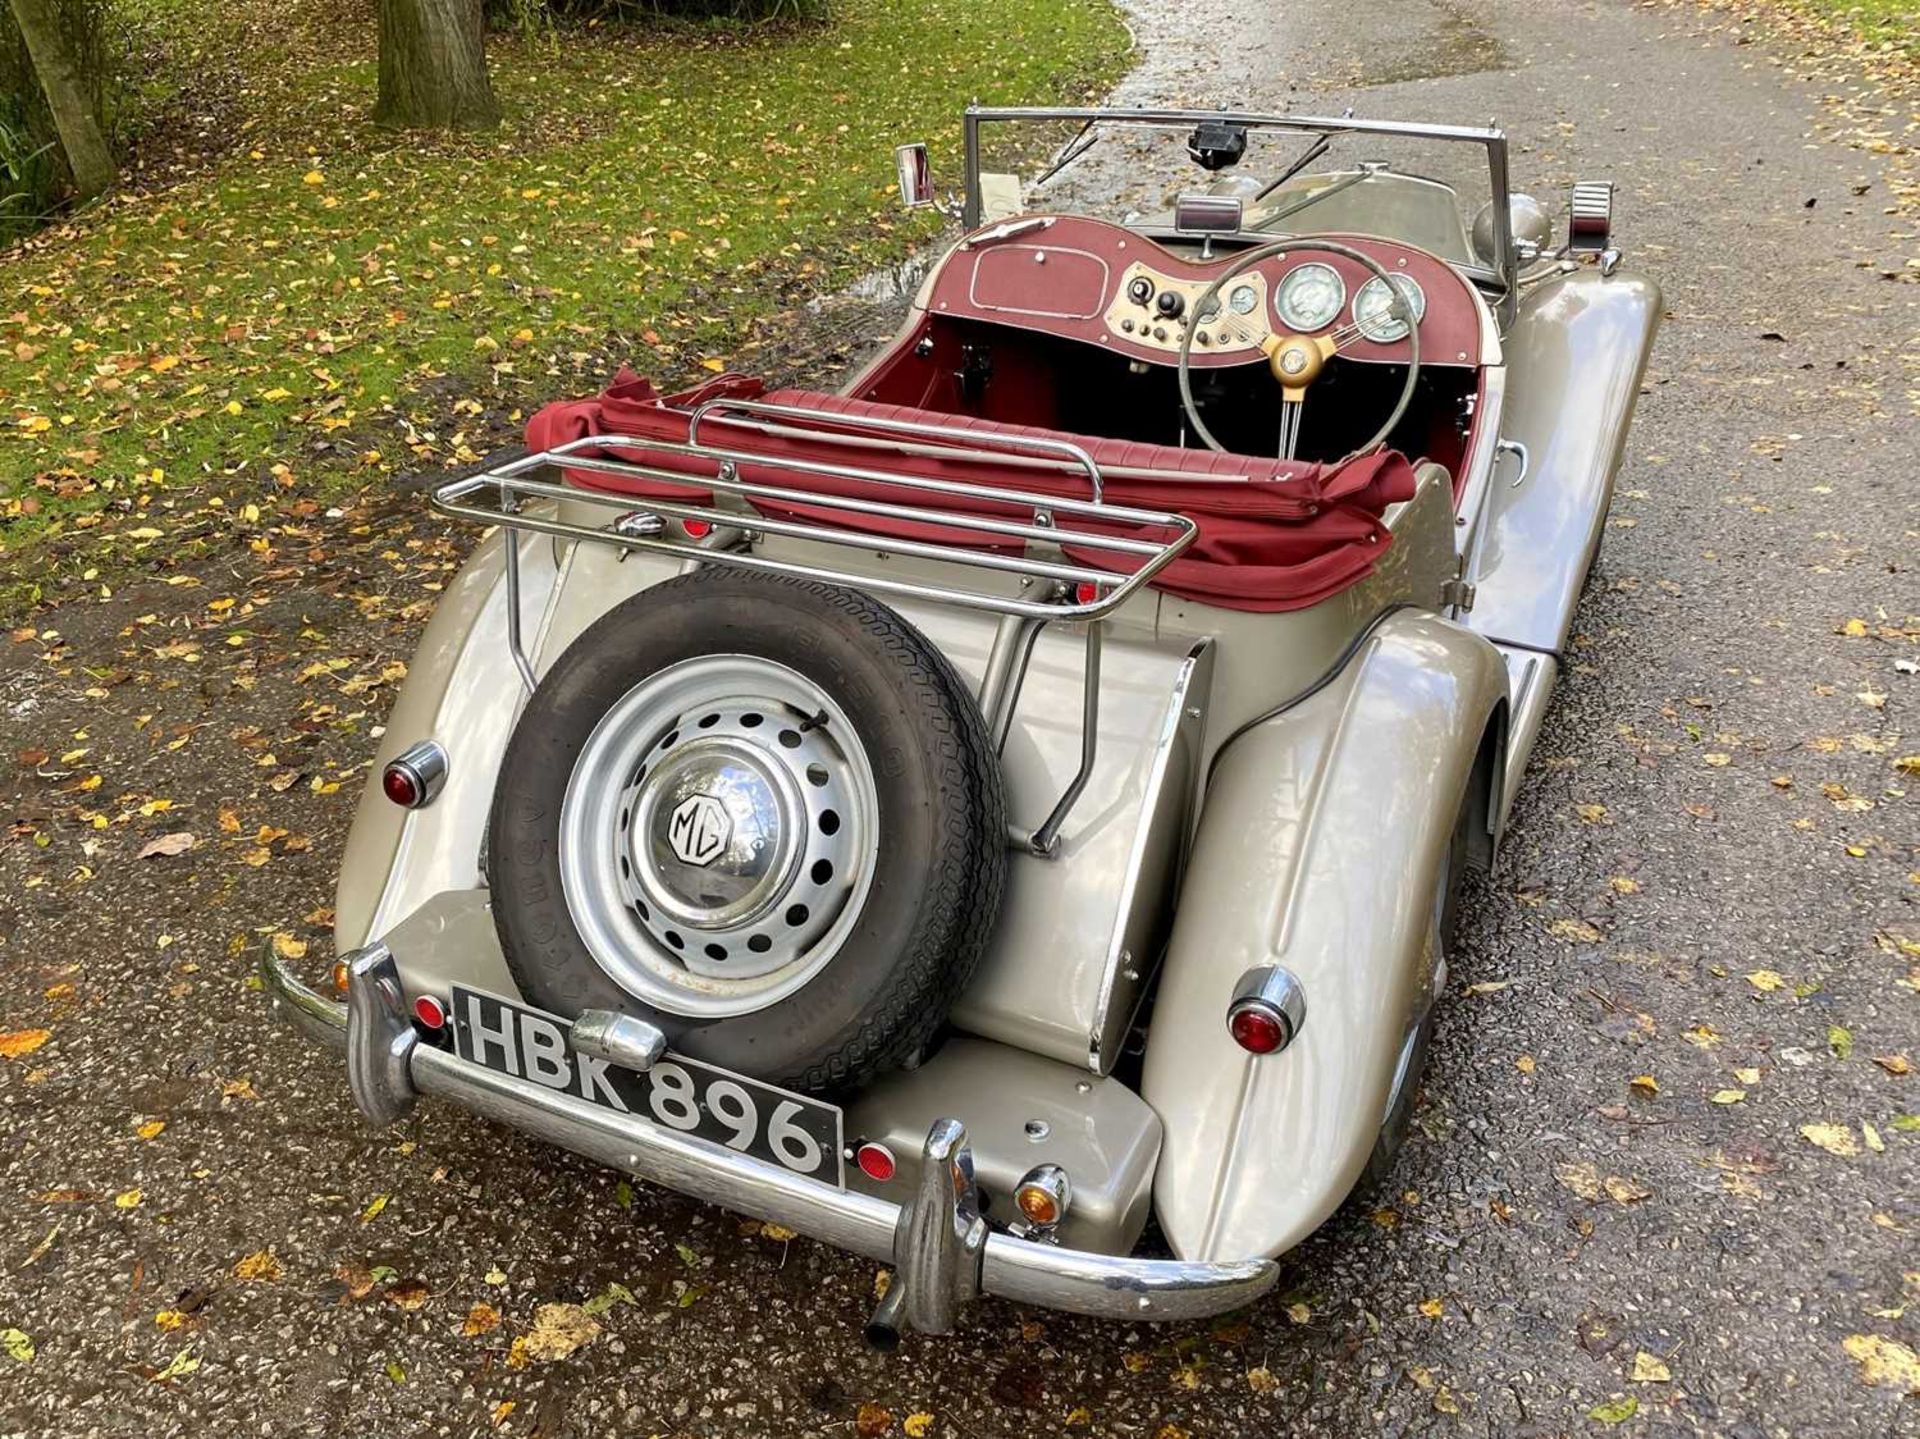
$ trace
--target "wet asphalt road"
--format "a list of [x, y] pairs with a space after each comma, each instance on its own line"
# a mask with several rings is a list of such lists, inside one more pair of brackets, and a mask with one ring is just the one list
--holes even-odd
[[[1898, 1121], [1920, 1104], [1896, 1057], [1920, 1060], [1915, 782], [1895, 761], [1920, 751], [1916, 560], [1915, 285], [1890, 279], [1916, 251], [1913, 222], [1891, 217], [1882, 159], [1816, 136], [1827, 105], [1724, 20], [1606, 3], [1243, 4], [1156, 0], [1130, 7], [1147, 57], [1121, 96], [1501, 123], [1518, 138], [1517, 184], [1556, 197], [1576, 174], [1614, 177], [1629, 260], [1664, 283], [1670, 303], [1598, 573], [1577, 621], [1576, 661], [1520, 799], [1500, 874], [1474, 896], [1414, 1135], [1385, 1204], [1340, 1217], [1288, 1260], [1281, 1294], [1250, 1313], [1187, 1329], [1106, 1326], [985, 1303], [956, 1335], [879, 1359], [859, 1345], [874, 1267], [637, 1185], [433, 1103], [390, 1133], [360, 1127], [334, 1064], [267, 1026], [248, 968], [261, 931], [282, 930], [323, 958], [333, 865], [390, 680], [459, 549], [459, 538], [380, 503], [282, 537], [278, 550], [48, 613], [0, 659], [9, 835], [0, 838], [0, 1030], [49, 1029], [47, 1042], [0, 1067], [0, 1324], [34, 1346], [30, 1362], [0, 1353], [0, 1435], [835, 1434], [1701, 1433], [1746, 1436], [1920, 1433], [1909, 1351], [1920, 1346], [1920, 1132]], [[602, 1296], [601, 1333], [565, 1360], [513, 1362], [539, 1304]], [[179, 830], [197, 836], [191, 853], [136, 859], [143, 843]]]

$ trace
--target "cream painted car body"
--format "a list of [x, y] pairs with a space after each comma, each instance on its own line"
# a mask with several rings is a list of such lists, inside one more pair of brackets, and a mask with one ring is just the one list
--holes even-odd
[[[1107, 623], [1097, 767], [1052, 859], [1013, 852], [1006, 901], [989, 955], [952, 1016], [960, 1036], [920, 1071], [879, 1081], [852, 1104], [848, 1133], [891, 1138], [908, 1167], [932, 1116], [949, 1113], [968, 1125], [983, 1192], [1000, 1199], [1030, 1164], [1053, 1159], [1074, 1174], [1076, 1200], [1059, 1238], [1077, 1249], [1127, 1253], [1153, 1209], [1178, 1256], [1213, 1260], [1278, 1255], [1321, 1224], [1350, 1192], [1374, 1144], [1406, 1038], [1436, 998], [1431, 903], [1456, 814], [1469, 807], [1478, 862], [1488, 864], [1555, 683], [1575, 604], [1596, 546], [1661, 303], [1654, 285], [1625, 272], [1572, 266], [1535, 275], [1504, 334], [1486, 312], [1487, 366], [1476, 440], [1457, 507], [1444, 472], [1427, 466], [1415, 497], [1389, 515], [1395, 543], [1370, 578], [1311, 609], [1275, 615], [1234, 612], [1143, 590]], [[336, 941], [342, 953], [378, 938], [391, 948], [410, 992], [461, 983], [515, 997], [485, 906], [484, 833], [496, 771], [524, 695], [505, 638], [504, 546], [519, 546], [528, 652], [537, 673], [610, 606], [682, 570], [675, 560], [526, 533], [492, 532], [446, 591], [391, 715], [339, 880]], [[1080, 628], [1055, 624], [1043, 631], [1002, 755], [1011, 818], [1035, 824], [1079, 763]], [[1255, 965], [1284, 965], [1305, 987], [1307, 1022], [1285, 1053], [1256, 1059], [1228, 1041], [1223, 1018], [1238, 976]], [[930, 603], [894, 602], [978, 690], [997, 636], [993, 616]], [[453, 756], [445, 791], [426, 809], [397, 810], [378, 791], [380, 764], [422, 738], [437, 738]], [[1138, 1088], [1113, 1076], [1152, 999]], [[894, 576], [929, 566], [874, 552], [857, 562]], [[808, 559], [807, 542], [760, 537], [765, 553]], [[1495, 440], [1523, 447], [1528, 470], [1517, 484]], [[1311, 697], [1264, 724], [1249, 721], [1318, 684]]]

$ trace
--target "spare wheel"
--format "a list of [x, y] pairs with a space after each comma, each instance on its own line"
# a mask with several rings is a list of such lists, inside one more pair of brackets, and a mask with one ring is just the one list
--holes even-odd
[[509, 967], [528, 1001], [569, 1018], [586, 1007], [625, 1011], [659, 1024], [679, 1052], [796, 1090], [848, 1089], [923, 1052], [976, 967], [997, 914], [1004, 873], [1004, 810], [1000, 775], [976, 702], [942, 655], [890, 608], [847, 589], [760, 573], [706, 571], [659, 583], [613, 608], [567, 648], [531, 698], [504, 756], [491, 819], [492, 908]]

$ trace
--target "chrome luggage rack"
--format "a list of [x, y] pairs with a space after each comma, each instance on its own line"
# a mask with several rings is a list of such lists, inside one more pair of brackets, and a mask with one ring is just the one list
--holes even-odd
[[[1002, 615], [979, 698], [996, 745], [1004, 743], [1038, 632], [1049, 622], [1086, 621], [1082, 753], [1078, 772], [1040, 827], [1011, 835], [1016, 844], [1042, 856], [1056, 851], [1061, 825], [1084, 788], [1095, 761], [1102, 623], [1192, 543], [1199, 527], [1186, 515], [1110, 504], [1100, 468], [1085, 449], [1066, 440], [854, 415], [751, 400], [722, 398], [694, 409], [686, 443], [617, 434], [593, 435], [457, 477], [431, 490], [433, 508], [462, 520], [670, 556], [683, 561], [795, 576], [857, 589], [951, 604]], [[1090, 498], [1080, 499], [700, 443], [701, 424], [721, 412], [752, 418], [735, 426], [866, 446], [896, 435], [900, 453], [1003, 463], [1086, 477]], [[909, 556], [953, 565], [959, 573], [951, 579], [913, 579], [756, 553], [754, 542], [762, 534], [815, 542], [863, 553]], [[753, 500], [937, 526], [985, 541], [1019, 541], [1020, 553], [983, 550], [955, 541], [883, 537], [820, 519], [771, 517], [753, 509]], [[743, 468], [875, 483], [934, 504], [833, 495], [742, 477]], [[566, 482], [566, 470], [711, 490], [712, 503], [617, 494]], [[538, 682], [524, 648], [518, 546], [504, 546], [509, 648], [529, 693]], [[528, 500], [585, 503], [611, 512], [607, 525], [594, 526], [520, 508]], [[1071, 561], [1064, 552], [1072, 546], [1138, 559], [1138, 567], [1125, 575]], [[936, 507], [941, 497], [1023, 507], [1028, 519], [1001, 518]], [[597, 452], [632, 451], [696, 462], [692, 473]], [[702, 542], [684, 538], [687, 520], [712, 526]], [[559, 483], [530, 477], [545, 466], [563, 471]], [[1017, 576], [1018, 590], [1007, 594], [989, 581]]]

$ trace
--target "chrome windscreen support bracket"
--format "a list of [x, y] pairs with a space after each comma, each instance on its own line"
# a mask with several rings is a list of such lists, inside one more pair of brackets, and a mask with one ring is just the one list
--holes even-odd
[[419, 1037], [408, 1016], [404, 994], [393, 955], [384, 945], [376, 944], [357, 952], [347, 962], [347, 1069], [350, 1088], [357, 1105], [370, 1124], [381, 1128], [403, 1118], [412, 1109], [418, 1095], [411, 1074], [411, 1058]]
[[952, 1332], [961, 1306], [981, 1292], [981, 1267], [990, 1228], [980, 1212], [973, 1162], [963, 1123], [945, 1117], [934, 1122], [923, 1146], [921, 1167], [914, 1196], [901, 1210], [894, 1243], [895, 1266], [889, 1287], [866, 1326], [866, 1338], [875, 1348], [891, 1352], [909, 1327], [931, 1336]]
[[[529, 696], [537, 689], [537, 679], [524, 647], [522, 612], [522, 591], [519, 554], [520, 534], [509, 522], [503, 528], [505, 583], [507, 614], [507, 643], [515, 665]], [[512, 514], [518, 507], [506, 485], [501, 484], [500, 505], [503, 514]]]
[[1096, 761], [1102, 648], [1103, 623], [1094, 622], [1087, 625], [1085, 652], [1081, 757], [1078, 769], [1045, 821], [1024, 840], [1025, 846], [1036, 856], [1050, 857], [1057, 852], [1061, 828], [1086, 787]]

